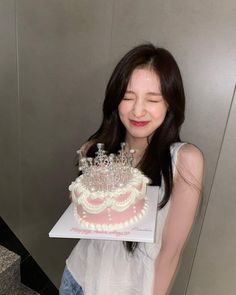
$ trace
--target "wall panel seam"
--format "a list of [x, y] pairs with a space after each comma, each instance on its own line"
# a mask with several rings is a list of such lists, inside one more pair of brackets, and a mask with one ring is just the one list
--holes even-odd
[[21, 137], [22, 132], [21, 115], [21, 111], [20, 90], [20, 83], [19, 62], [19, 46], [18, 25], [18, 7], [17, 0], [14, 0], [15, 18], [15, 44], [16, 66], [17, 88], [17, 147], [18, 155], [17, 172], [18, 194], [19, 217], [19, 233], [21, 236], [22, 214], [22, 187], [21, 178], [22, 172], [21, 174], [22, 169], [21, 164], [22, 166], [22, 154], [21, 141], [22, 135]]

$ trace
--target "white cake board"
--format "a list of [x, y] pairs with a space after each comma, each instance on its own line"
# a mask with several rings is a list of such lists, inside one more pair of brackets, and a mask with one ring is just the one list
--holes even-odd
[[72, 203], [67, 209], [49, 233], [49, 237], [56, 238], [96, 239], [105, 240], [135, 241], [136, 242], [148, 242], [153, 243], [155, 239], [156, 216], [157, 214], [157, 205], [159, 194], [159, 187], [155, 186], [147, 186], [147, 193], [149, 201], [149, 207], [147, 212], [145, 216], [138, 222], [124, 229], [120, 230], [115, 230], [110, 232], [106, 231], [100, 231], [85, 229], [79, 222], [74, 215], [74, 204]]

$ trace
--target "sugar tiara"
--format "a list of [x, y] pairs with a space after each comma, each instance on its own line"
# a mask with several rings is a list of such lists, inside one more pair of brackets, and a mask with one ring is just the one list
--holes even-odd
[[112, 153], [107, 156], [103, 143], [98, 143], [97, 146], [98, 150], [96, 154], [95, 158], [88, 157], [84, 157], [82, 150], [78, 150], [77, 152], [79, 156], [79, 169], [82, 173], [81, 179], [81, 183], [92, 192], [98, 191], [103, 192], [111, 191], [115, 190], [124, 186], [132, 179], [134, 170], [133, 167], [133, 163], [135, 150], [132, 149], [128, 151], [125, 150], [126, 144], [121, 142], [121, 148], [116, 155]]

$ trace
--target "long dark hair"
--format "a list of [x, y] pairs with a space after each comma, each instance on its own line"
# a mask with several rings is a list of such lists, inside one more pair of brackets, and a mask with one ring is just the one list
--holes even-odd
[[[162, 200], [158, 205], [160, 210], [164, 207], [170, 198], [173, 185], [173, 176], [170, 149], [171, 144], [180, 141], [179, 131], [184, 120], [185, 102], [185, 95], [180, 71], [174, 57], [166, 49], [155, 47], [152, 43], [137, 46], [128, 52], [120, 61], [115, 68], [106, 87], [105, 97], [103, 105], [103, 119], [100, 127], [95, 134], [93, 134], [88, 140], [93, 143], [87, 151], [87, 156], [94, 156], [96, 149], [96, 143], [103, 142], [108, 153], [116, 153], [120, 147], [120, 143], [125, 141], [126, 130], [119, 117], [118, 111], [118, 107], [126, 92], [127, 86], [133, 71], [137, 68], [150, 68], [159, 76], [162, 95], [168, 105], [168, 110], [165, 118], [162, 124], [154, 133], [150, 140], [143, 157], [139, 164], [139, 169], [152, 180], [152, 185], [161, 185], [162, 180], [164, 182], [165, 192]], [[125, 242], [125, 246], [129, 252], [133, 252], [138, 243], [129, 242]]]

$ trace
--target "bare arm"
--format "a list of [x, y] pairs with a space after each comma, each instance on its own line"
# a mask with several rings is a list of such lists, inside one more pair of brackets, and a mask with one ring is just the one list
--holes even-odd
[[195, 217], [199, 202], [202, 184], [203, 170], [203, 158], [202, 154], [194, 145], [187, 144], [182, 146], [178, 154], [177, 166], [171, 198], [170, 206], [163, 232], [162, 243], [161, 249], [155, 263], [155, 273], [153, 291], [153, 295], [167, 295], [177, 267], [182, 250], [189, 234]]

